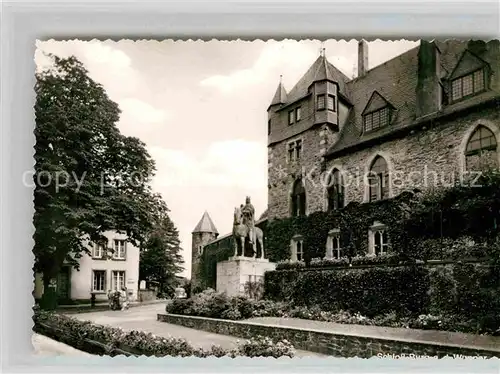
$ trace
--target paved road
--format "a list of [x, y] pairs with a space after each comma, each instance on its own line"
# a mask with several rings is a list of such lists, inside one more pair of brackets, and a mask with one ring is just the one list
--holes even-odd
[[[157, 321], [157, 314], [165, 311], [165, 304], [154, 304], [145, 306], [136, 307], [123, 311], [105, 311], [72, 315], [72, 317], [82, 320], [88, 320], [98, 324], [120, 327], [126, 330], [140, 330], [160, 336], [171, 336], [185, 339], [193, 346], [208, 349], [213, 345], [218, 345], [226, 349], [231, 349], [237, 347], [239, 339], [235, 337], [211, 333], [163, 322]], [[296, 357], [312, 356], [319, 357], [324, 357], [324, 355], [311, 352], [296, 350]]]

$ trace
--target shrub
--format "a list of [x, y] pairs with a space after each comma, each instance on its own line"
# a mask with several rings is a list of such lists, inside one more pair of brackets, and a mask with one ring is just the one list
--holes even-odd
[[219, 318], [235, 320], [251, 317], [254, 309], [253, 305], [254, 301], [244, 296], [240, 296], [229, 298], [225, 293], [217, 292], [211, 289], [209, 289], [195, 295], [190, 299], [178, 300], [174, 300], [166, 305], [166, 312], [173, 314], [189, 315], [213, 318]]
[[246, 282], [245, 286], [245, 293], [249, 298], [254, 299], [261, 299], [263, 294], [263, 282], [264, 281], [261, 280], [257, 281], [250, 281]]
[[207, 357], [212, 355], [217, 357], [228, 356], [232, 357], [241, 356], [258, 357], [256, 356], [279, 357], [283, 356], [294, 357], [294, 347], [286, 340], [278, 341], [260, 337], [249, 339], [235, 349], [225, 350], [217, 345], [208, 350], [192, 347], [186, 340], [172, 337], [163, 337], [140, 331], [132, 331], [126, 332], [119, 328], [99, 325], [86, 321], [82, 321], [66, 316], [35, 310], [34, 317], [35, 329], [42, 330], [41, 323], [61, 331], [59, 338], [69, 345], [79, 348], [85, 339], [89, 339], [99, 342], [108, 346], [111, 352], [114, 348], [119, 348], [132, 353], [158, 357], [167, 356], [183, 356]]
[[295, 353], [293, 345], [286, 340], [283, 340], [276, 343], [267, 337], [259, 336], [253, 339], [247, 340], [240, 346], [240, 351], [242, 355], [250, 357], [258, 357], [262, 356], [267, 357], [273, 357], [277, 358], [283, 356], [293, 357]]
[[282, 261], [278, 262], [276, 266], [276, 270], [291, 270], [305, 268], [305, 264], [306, 263], [297, 261], [293, 262], [288, 260], [284, 261]]

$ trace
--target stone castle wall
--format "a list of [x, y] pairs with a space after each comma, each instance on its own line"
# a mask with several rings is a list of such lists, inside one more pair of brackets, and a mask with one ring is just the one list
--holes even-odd
[[[345, 205], [352, 201], [367, 202], [368, 190], [363, 178], [377, 154], [383, 156], [388, 164], [391, 175], [390, 192], [391, 196], [395, 196], [404, 191], [415, 188], [423, 188], [439, 185], [449, 185], [458, 172], [464, 169], [464, 154], [466, 143], [477, 125], [486, 125], [500, 140], [500, 110], [495, 107], [475, 112], [451, 121], [416, 132], [400, 139], [393, 140], [328, 161], [322, 172], [320, 151], [323, 146], [322, 141], [328, 133], [322, 128], [309, 130], [301, 135], [304, 145], [303, 156], [300, 163], [288, 165], [286, 161], [287, 144], [289, 140], [270, 146], [269, 156], [270, 160], [268, 193], [269, 199], [269, 218], [284, 218], [290, 216], [290, 198], [292, 185], [300, 170], [304, 170], [307, 207], [307, 214], [327, 208], [327, 198], [324, 180], [326, 173], [337, 167], [346, 178]], [[280, 164], [284, 167], [284, 173], [279, 169]]]

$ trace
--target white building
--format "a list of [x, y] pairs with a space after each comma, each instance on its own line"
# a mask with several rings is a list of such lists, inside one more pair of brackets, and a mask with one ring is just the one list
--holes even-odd
[[[119, 290], [125, 286], [131, 300], [137, 300], [139, 281], [139, 262], [140, 254], [139, 249], [126, 240], [127, 236], [113, 231], [108, 231], [103, 234], [107, 239], [107, 243], [87, 243], [92, 255], [82, 255], [79, 271], [67, 265], [63, 267], [57, 279], [57, 289], [60, 301], [71, 300], [87, 300], [91, 299], [91, 293], [96, 293], [96, 300], [107, 300], [107, 291], [112, 290]], [[41, 274], [36, 274], [34, 298], [40, 298], [43, 293], [43, 283]], [[111, 248], [115, 251], [107, 251], [106, 248]]]

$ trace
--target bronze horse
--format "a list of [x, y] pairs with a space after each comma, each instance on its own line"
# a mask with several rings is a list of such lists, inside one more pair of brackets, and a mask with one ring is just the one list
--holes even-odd
[[[244, 256], [244, 251], [245, 247], [246, 239], [248, 239], [249, 229], [242, 221], [242, 213], [240, 208], [236, 207], [234, 211], [233, 230], [233, 234], [234, 256], [238, 256], [238, 249], [240, 246], [242, 255]], [[254, 235], [255, 239], [253, 242], [253, 258], [256, 258], [257, 254], [257, 244], [259, 244], [261, 250], [261, 254], [260, 258], [263, 260], [264, 256], [263, 233], [261, 229], [257, 227], [254, 227]]]

